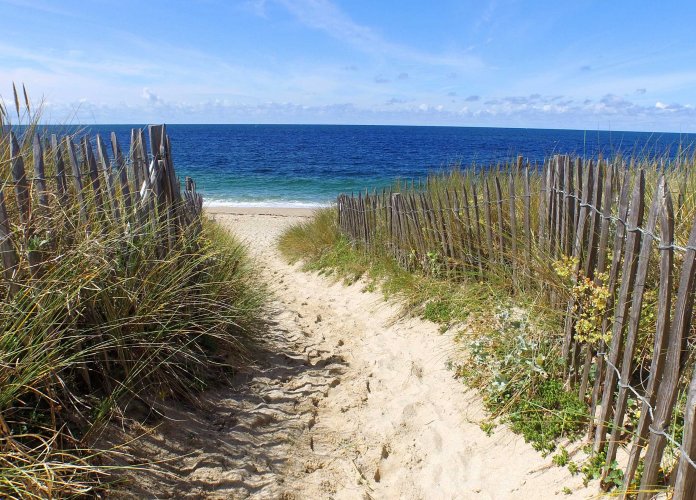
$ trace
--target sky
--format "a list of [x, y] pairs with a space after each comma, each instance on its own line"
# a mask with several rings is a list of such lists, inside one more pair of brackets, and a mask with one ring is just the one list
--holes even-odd
[[434, 125], [696, 132], [696, 2], [692, 0], [537, 1], [491, 0], [202, 0], [198, 1], [0, 0], [1, 33], [0, 44], [0, 95], [11, 110], [13, 82], [25, 85], [33, 103], [43, 102], [43, 120], [54, 123], [296, 123]]

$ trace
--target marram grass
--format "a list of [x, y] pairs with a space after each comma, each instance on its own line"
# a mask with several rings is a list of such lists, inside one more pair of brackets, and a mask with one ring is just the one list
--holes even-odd
[[[165, 398], [183, 398], [195, 402], [197, 392], [247, 363], [265, 326], [265, 290], [243, 246], [221, 227], [204, 219], [201, 232], [189, 229], [177, 239], [177, 244], [163, 257], [157, 246], [166, 229], [155, 224], [127, 228], [104, 217], [96, 219], [90, 230], [76, 223], [76, 203], [72, 192], [69, 207], [42, 214], [31, 244], [44, 257], [39, 276], [30, 276], [25, 252], [20, 252], [19, 274], [23, 277], [13, 294], [5, 281], [0, 282], [0, 496], [4, 498], [40, 498], [90, 495], [99, 492], [108, 469], [106, 457], [117, 450], [94, 450], [94, 444], [105, 424], [135, 399], [149, 406]], [[9, 167], [7, 133], [0, 135], [0, 172], [6, 180]], [[31, 165], [31, 134], [20, 138], [26, 162]], [[8, 208], [15, 204], [12, 189], [4, 187]], [[12, 227], [13, 242], [22, 241], [22, 227]], [[35, 120], [23, 132], [34, 134]], [[47, 161], [47, 178], [53, 174]]]

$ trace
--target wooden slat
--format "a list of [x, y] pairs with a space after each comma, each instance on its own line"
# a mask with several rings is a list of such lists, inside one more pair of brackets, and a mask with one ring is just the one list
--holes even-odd
[[607, 425], [613, 416], [612, 400], [617, 380], [617, 375], [613, 366], [619, 368], [619, 360], [623, 345], [623, 333], [629, 306], [629, 298], [632, 293], [635, 283], [637, 260], [637, 252], [641, 241], [640, 232], [633, 230], [640, 225], [642, 221], [644, 208], [645, 172], [641, 169], [634, 184], [626, 229], [627, 233], [625, 248], [625, 254], [618, 298], [615, 304], [611, 344], [607, 354], [608, 360], [604, 376], [604, 392], [602, 398], [602, 405], [595, 433], [595, 450], [599, 451], [603, 447]]
[[[531, 196], [530, 187], [529, 166], [528, 163], [524, 170], [523, 178], [524, 194], [524, 220], [523, 218], [524, 227], [525, 261], [529, 267], [531, 260], [531, 249], [532, 233], [530, 213]], [[542, 197], [540, 197], [540, 203], [541, 201]]]
[[[473, 220], [470, 209], [469, 195], [465, 185], [462, 185], [463, 207], [466, 224], [466, 236], [470, 248], [474, 249], [470, 253], [470, 260], [473, 260], [475, 254], [478, 270], [479, 268], [479, 273], [482, 273], [482, 260], [480, 242], [476, 242], [474, 238], [474, 230], [473, 226], [478, 224], [477, 220]], [[474, 191], [472, 189], [472, 196]]]
[[[511, 244], [511, 260], [513, 272], [513, 278], [514, 280], [517, 270], [517, 245], [516, 200], [514, 178], [511, 173], [508, 178], [508, 194], [509, 198], [508, 202], [509, 210], [509, 236]], [[521, 157], [518, 157], [518, 168], [520, 165]]]
[[[590, 225], [588, 233], [588, 241], [585, 253], [583, 274], [588, 278], [595, 279], [595, 268], [597, 261], [597, 245], [599, 237], [600, 216], [600, 212], [603, 208], [602, 195], [604, 167], [598, 162], [595, 167], [593, 162], [588, 162], [586, 168], [590, 170], [588, 175], [588, 179], [592, 179], [592, 189], [589, 202], [596, 210], [589, 210], [588, 217], [590, 220]], [[583, 348], [585, 358], [583, 366], [580, 385], [578, 393], [580, 400], [584, 401], [586, 396], [590, 373], [594, 356], [595, 346], [587, 343]], [[595, 284], [600, 284], [596, 279]]]
[[12, 236], [11, 229], [5, 202], [4, 189], [0, 185], [0, 252], [2, 253], [3, 269], [3, 276], [5, 280], [9, 285], [8, 290], [10, 296], [14, 295], [18, 289], [18, 285], [15, 279], [15, 272], [17, 271], [18, 259], [12, 241]]
[[[626, 228], [622, 222], [618, 222], [615, 232], [612, 254], [612, 260], [607, 283], [608, 293], [607, 305], [606, 310], [611, 311], [614, 305], [615, 292], [618, 279], [618, 274], [622, 258], [625, 240]], [[595, 410], [599, 402], [601, 395], [601, 389], [604, 385], [604, 369], [605, 361], [603, 356], [599, 356], [597, 360], [596, 375], [591, 402], [591, 419], [588, 433], [588, 437], [593, 440], [596, 421], [594, 420]], [[630, 187], [630, 175], [625, 175], [623, 179], [619, 196], [618, 209], [618, 217], [619, 221], [625, 221], [628, 213], [628, 207]], [[604, 337], [610, 324], [610, 319], [608, 314], [602, 319], [601, 333]], [[599, 350], [604, 351], [606, 346], [603, 341], [600, 341]], [[599, 452], [600, 442], [595, 442], [595, 453]]]
[[80, 167], [76, 153], [74, 144], [71, 138], [68, 135], [65, 139], [65, 143], [72, 171], [73, 183], [78, 201], [80, 213], [80, 221], [84, 223], [87, 222], [87, 203], [85, 198]]
[[493, 237], [492, 228], [491, 203], [490, 191], [487, 179], [483, 178], [484, 194], [484, 202], [485, 211], [484, 209], [485, 220], [486, 240], [488, 252], [487, 258], [491, 263], [494, 259]]
[[[567, 365], [568, 363], [569, 373], [573, 378], [576, 374], [576, 367], [572, 361], [576, 356], [570, 356], [571, 346], [574, 340], [575, 318], [573, 314], [576, 304], [575, 296], [571, 296], [567, 303], [565, 319], [564, 338], [562, 349], [562, 358]], [[577, 226], [575, 233], [568, 238], [573, 240], [572, 252], [572, 256], [576, 261], [573, 271], [572, 278], [573, 286], [577, 283], [581, 267], [582, 250], [584, 243], [585, 229], [585, 225], [589, 207], [585, 206], [581, 209]], [[580, 197], [585, 205], [590, 202], [589, 179], [585, 179], [584, 188]], [[588, 177], [591, 169], [587, 168], [584, 172]]]
[[549, 258], [554, 258], [557, 253], [558, 238], [556, 230], [557, 226], [558, 198], [557, 194], [558, 184], [558, 179], [560, 174], [559, 165], [559, 156], [556, 155], [549, 166], [548, 189], [548, 219], [546, 225], [547, 245], [547, 254]]
[[418, 262], [421, 268], [425, 269], [426, 256], [428, 251], [424, 233], [423, 232], [426, 227], [425, 219], [419, 210], [415, 193], [412, 193], [409, 198], [410, 209], [414, 217], [416, 228], [416, 233], [419, 249]]
[[59, 142], [56, 134], [51, 134], [51, 142], [52, 160], [56, 177], [56, 190], [58, 198], [58, 201], [61, 207], [65, 207], [67, 204], [67, 193], [68, 189], [65, 171], [65, 166], [63, 158], [62, 143]]
[[15, 187], [15, 195], [20, 222], [23, 226], [23, 243], [32, 276], [36, 277], [39, 273], [41, 259], [38, 251], [32, 248], [31, 244], [34, 234], [34, 228], [32, 222], [30, 189], [28, 184], [24, 162], [15, 134], [11, 130], [10, 135], [10, 147], [11, 171]]
[[100, 135], [101, 134], [97, 134], [96, 139], [98, 162], [106, 187], [105, 192], [109, 201], [112, 216], [116, 221], [120, 221], [121, 217], [119, 204], [116, 194], [115, 183], [111, 164], [105, 144]]
[[461, 205], [456, 188], [452, 190], [452, 194], [450, 196], [449, 188], [445, 188], [445, 204], [451, 208], [450, 217], [450, 228], [453, 245], [453, 258], [455, 261], [454, 265], [466, 269], [469, 252], [466, 247], [467, 242], [465, 236], [463, 213], [461, 209]]
[[[131, 176], [135, 185], [134, 194], [134, 203], [139, 206], [141, 201], [141, 192], [144, 188], [143, 170], [140, 164], [139, 151], [139, 134], [137, 129], [131, 129], [131, 138], [129, 154], [129, 163], [132, 174]], [[112, 146], [113, 144], [113, 139], [114, 135], [112, 132]]]
[[47, 209], [49, 205], [49, 201], [45, 175], [45, 169], [42, 144], [38, 134], [35, 134], [33, 138], [33, 155], [34, 173], [35, 177], [34, 181], [36, 185], [39, 206], [45, 209]]
[[580, 157], [576, 157], [574, 170], [575, 176], [575, 186], [573, 190], [574, 197], [571, 201], [573, 202], [571, 206], [573, 214], [571, 219], [572, 223], [569, 233], [569, 242], [571, 245], [571, 250], [574, 243], [574, 236], [578, 234], [579, 215], [581, 202], [581, 193], [585, 192], [584, 184], [587, 177], [585, 173], [586, 169], [586, 165]]
[[[674, 500], [692, 500], [696, 494], [696, 468], [687, 461], [687, 456], [695, 462], [694, 457], [696, 457], [696, 371], [694, 369], [688, 391], [687, 399], [684, 414], [684, 432], [682, 442], [682, 450], [677, 468], [676, 480], [674, 486]], [[693, 303], [693, 296], [690, 301]]]
[[665, 361], [665, 355], [669, 334], [672, 297], [672, 275], [674, 256], [672, 245], [674, 241], [674, 215], [671, 195], [663, 178], [662, 194], [663, 198], [660, 213], [660, 261], [659, 268], [660, 280], [658, 289], [656, 329], [650, 370], [644, 396], [646, 401], [642, 405], [639, 421], [634, 433], [635, 437], [630, 452], [624, 475], [625, 492], [630, 485], [638, 467], [641, 451], [645, 445], [645, 441], [648, 433], [648, 427], [651, 423], [650, 408], [655, 405], [656, 389], [663, 372]]
[[446, 248], [446, 254], [445, 258], [447, 267], [450, 271], [454, 269], [454, 259], [455, 255], [454, 250], [454, 244], [452, 235], [453, 229], [451, 217], [451, 206], [449, 202], [449, 198], [446, 188], [444, 202], [438, 191], [437, 197], [439, 213], [444, 236], [445, 234]]
[[10, 144], [11, 172], [15, 188], [15, 195], [20, 219], [20, 223], [25, 225], [29, 223], [31, 211], [29, 188], [24, 165], [24, 160], [21, 154], [21, 150], [18, 143], [14, 132], [10, 130]]
[[[662, 176], [658, 182], [658, 190], [651, 205], [647, 221], [640, 245], [634, 289], [631, 294], [631, 301], [627, 333], [623, 347], [623, 358], [621, 362], [621, 380], [627, 381], [632, 373], [633, 365], [633, 358], [636, 344], [645, 288], [645, 281], [647, 276], [653, 240], [652, 235], [655, 231], [657, 220], [664, 198], [663, 192], [665, 188], [664, 178]], [[628, 392], [626, 387], [620, 385], [615, 405], [613, 426], [611, 431], [606, 454], [606, 464], [613, 463], [618, 445], [619, 434], [622, 427], [624, 416], [627, 406]], [[608, 465], [604, 469], [602, 476], [604, 479], [609, 470]]]
[[[694, 218], [688, 242], [688, 248], [685, 253], [682, 265], [673, 318], [667, 342], [667, 349], [664, 372], [657, 390], [657, 399], [651, 429], [658, 431], [651, 433], [644, 461], [644, 469], [640, 486], [641, 492], [638, 496], [638, 500], [648, 500], [651, 495], [650, 491], [657, 485], [657, 478], [660, 464], [666, 442], [666, 438], [658, 432], [667, 429], [672, 416], [678, 391], [682, 355], [685, 349], [692, 318], [694, 295], [694, 282], [696, 278], [696, 218]], [[693, 417], [688, 407], [689, 415], [685, 416], [691, 421], [687, 432], [693, 433]], [[690, 453], [693, 445], [693, 434], [685, 438]], [[690, 393], [690, 401], [693, 402], [693, 393]], [[687, 479], [682, 476], [682, 482]]]
[[[439, 194], [433, 199], [433, 192], [431, 189], [428, 193], [428, 198], [429, 207], [433, 216], [434, 224], [435, 224], [440, 235], [441, 246], [442, 250], [442, 258], [445, 263], [448, 272], [450, 271], [451, 267], [450, 257], [448, 249], [448, 237], [446, 229], [444, 225], [443, 209]], [[436, 210], [435, 200], [437, 200], [437, 208]]]
[[132, 211], [132, 207], [133, 205], [128, 177], [127, 169], [121, 149], [115, 132], [112, 132], [110, 138], [116, 167], [120, 183], [121, 191], [124, 201], [125, 219], [129, 218]]
[[98, 169], [92, 148], [89, 136], [85, 135], [82, 140], [82, 146], [83, 158], [87, 165], [90, 178], [90, 182], [94, 195], [95, 205], [97, 209], [97, 213], [102, 215], [106, 213], [99, 176]]
[[478, 261], [479, 273], [483, 276], [483, 249], [481, 225], [481, 219], [476, 186], [476, 182], [472, 182], [471, 186], [472, 190], [472, 198], [474, 210], [474, 215], [473, 213], [476, 236], [476, 241]]
[[571, 191], [570, 183], [572, 178], [570, 159], [566, 156], [562, 156], [560, 160], [559, 190], [558, 194], [559, 198], [558, 209], [558, 227], [560, 231], [559, 248], [559, 255], [569, 255], [568, 246], [568, 219], [570, 212], [569, 206], [571, 201], [568, 195]]
[[494, 179], [496, 196], [496, 210], [498, 222], [498, 228], [499, 259], [502, 264], [505, 260], [505, 243], [504, 241], [505, 229], [503, 217], [503, 200], [501, 187], [499, 179], [497, 175]]

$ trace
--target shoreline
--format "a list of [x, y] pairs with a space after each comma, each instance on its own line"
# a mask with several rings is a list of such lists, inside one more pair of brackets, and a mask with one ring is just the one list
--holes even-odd
[[256, 206], [243, 207], [223, 206], [204, 206], [203, 210], [205, 214], [212, 215], [235, 215], [258, 216], [289, 217], [298, 217], [309, 218], [319, 209], [324, 207], [288, 207], [276, 206], [272, 207]]

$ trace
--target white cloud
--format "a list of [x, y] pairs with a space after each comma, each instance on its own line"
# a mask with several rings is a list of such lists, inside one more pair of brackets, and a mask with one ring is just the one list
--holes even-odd
[[147, 100], [150, 104], [162, 104], [163, 102], [161, 98], [156, 94], [149, 89], [150, 88], [145, 87], [143, 90], [142, 97]]

